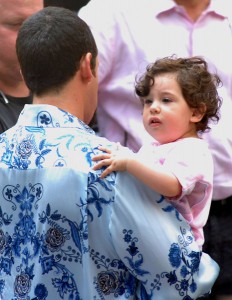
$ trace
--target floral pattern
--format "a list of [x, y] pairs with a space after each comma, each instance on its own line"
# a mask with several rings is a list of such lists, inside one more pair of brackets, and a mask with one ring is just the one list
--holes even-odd
[[[100, 179], [99, 172], [92, 172], [92, 156], [98, 152], [98, 145], [102, 144], [107, 145], [107, 141], [94, 135], [92, 130], [82, 122], [66, 112], [51, 106], [26, 106], [14, 129], [0, 135], [0, 258], [0, 298], [15, 300], [41, 300], [56, 299], [75, 300], [134, 299], [136, 294], [139, 300], [152, 299], [162, 299], [168, 287], [173, 292], [173, 300], [193, 300], [198, 290], [198, 275], [202, 254], [192, 245], [193, 239], [189, 227], [176, 216], [173, 226], [178, 227], [178, 236], [169, 235], [170, 242], [164, 254], [167, 264], [166, 270], [159, 270], [153, 265], [146, 262], [147, 253], [155, 250], [144, 248], [142, 236], [147, 234], [133, 227], [130, 223], [119, 231], [116, 240], [113, 240], [110, 228], [117, 190], [114, 172], [105, 180]], [[163, 199], [157, 199], [157, 209], [161, 215], [172, 217], [173, 210], [166, 207]], [[136, 206], [131, 205], [131, 213], [136, 213]], [[121, 249], [118, 254], [115, 248], [119, 243]], [[153, 247], [158, 247], [154, 240]]]
[[[57, 211], [52, 212], [50, 204], [38, 214], [39, 223], [36, 226], [35, 213], [39, 208], [39, 203], [44, 194], [44, 186], [39, 183], [21, 188], [19, 184], [15, 186], [11, 185], [6, 185], [2, 191], [3, 199], [11, 204], [11, 212], [18, 212], [18, 222], [14, 217], [14, 223], [11, 215], [1, 209], [0, 217], [1, 219], [1, 227], [7, 228], [6, 230], [0, 229], [0, 250], [2, 254], [0, 261], [0, 269], [2, 274], [11, 275], [14, 268], [18, 274], [15, 276], [14, 286], [14, 294], [17, 299], [26, 299], [31, 290], [35, 269], [35, 261], [39, 262], [42, 274], [48, 274], [57, 271], [57, 275], [53, 275], [52, 280], [52, 285], [56, 289], [58, 297], [64, 300], [66, 295], [69, 295], [69, 299], [80, 299], [76, 280], [74, 275], [66, 266], [63, 262], [70, 261], [68, 262], [82, 263], [82, 254], [89, 251], [85, 243], [88, 237], [87, 225], [88, 215], [92, 221], [94, 215], [91, 211], [91, 207], [96, 207], [98, 217], [102, 217], [103, 205], [108, 205], [112, 200], [107, 201], [98, 197], [95, 183], [99, 181], [99, 177], [91, 175], [89, 179], [88, 199], [85, 203], [81, 198], [79, 207], [84, 213], [80, 224], [79, 225]], [[44, 283], [38, 283], [34, 289], [34, 295], [39, 299], [47, 299], [48, 295], [48, 286]], [[46, 224], [48, 229], [40, 233], [37, 228], [39, 224]], [[15, 266], [14, 256], [22, 258], [20, 265]], [[74, 245], [66, 247], [66, 242], [71, 239]], [[2, 293], [5, 285], [5, 280], [0, 281]], [[11, 235], [6, 231], [10, 227], [14, 229]], [[59, 224], [65, 224], [69, 224], [66, 228]], [[110, 186], [104, 186], [110, 191]], [[108, 293], [113, 292], [111, 288]], [[97, 276], [101, 277], [101, 273]]]

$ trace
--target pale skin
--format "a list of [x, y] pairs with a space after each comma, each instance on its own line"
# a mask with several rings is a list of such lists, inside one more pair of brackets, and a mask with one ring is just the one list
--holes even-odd
[[16, 53], [15, 45], [18, 32], [19, 28], [24, 20], [36, 12], [43, 8], [43, 0], [4, 0], [0, 0], [0, 9], [1, 13], [0, 20], [0, 39], [1, 43], [0, 52], [0, 90], [9, 95], [16, 97], [25, 97], [29, 95], [29, 91], [24, 82], [22, 77], [20, 73], [20, 69]]
[[[181, 89], [176, 79], [176, 75], [171, 73], [167, 73], [155, 77], [155, 82], [150, 91], [150, 94], [143, 101], [144, 105], [143, 110], [143, 119], [144, 127], [151, 136], [161, 144], [170, 143], [182, 138], [198, 138], [196, 127], [196, 123], [200, 121], [204, 115], [203, 110], [197, 110], [189, 107], [182, 94]], [[162, 166], [154, 168], [154, 167], [141, 162], [136, 154], [131, 152], [128, 148], [119, 145], [115, 151], [102, 147], [99, 149], [107, 152], [94, 156], [92, 161], [100, 161], [93, 167], [94, 171], [106, 166], [100, 177], [103, 178], [114, 171], [126, 171], [157, 192], [167, 197], [177, 197], [181, 192], [181, 186], [177, 178], [171, 172]]]

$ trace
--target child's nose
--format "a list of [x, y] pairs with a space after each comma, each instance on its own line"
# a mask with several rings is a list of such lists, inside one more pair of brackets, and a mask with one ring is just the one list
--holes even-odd
[[160, 111], [160, 107], [158, 102], [156, 101], [154, 101], [151, 106], [150, 109], [151, 112], [154, 113], [159, 113]]

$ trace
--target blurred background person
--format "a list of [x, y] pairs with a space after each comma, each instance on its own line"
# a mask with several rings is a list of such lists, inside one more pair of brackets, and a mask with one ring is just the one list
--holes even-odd
[[81, 7], [87, 4], [90, 0], [44, 0], [44, 5], [45, 7], [49, 6], [53, 6], [62, 7], [69, 9], [73, 11], [78, 12]]
[[211, 299], [224, 300], [232, 300], [232, 176], [232, 134], [227, 127], [231, 128], [230, 115], [232, 111], [232, 62], [231, 58], [232, 48], [232, 12], [229, 1], [225, 0], [137, 0], [92, 0], [79, 11], [79, 16], [89, 24], [95, 37], [99, 51], [99, 103], [97, 113], [97, 118], [99, 134], [130, 148], [136, 152], [150, 138], [143, 128], [142, 121], [142, 109], [134, 93], [134, 78], [144, 71], [146, 65], [161, 57], [169, 56], [175, 54], [180, 57], [202, 56], [208, 63], [210, 71], [218, 74], [223, 83], [223, 87], [219, 91], [223, 98], [221, 118], [218, 124], [208, 133], [203, 136], [208, 142], [213, 155], [215, 168], [213, 198], [209, 220], [205, 228], [206, 241], [205, 248], [221, 267], [221, 272], [212, 292]]
[[20, 70], [16, 54], [15, 43], [19, 28], [24, 20], [29, 16], [43, 8], [43, 1], [41, 0], [32, 1], [24, 0], [0, 0], [0, 9], [1, 13], [0, 18], [0, 39], [1, 43], [0, 52], [0, 133], [13, 126], [16, 122], [21, 111], [25, 104], [31, 103], [32, 100], [29, 91], [24, 82], [20, 73]]

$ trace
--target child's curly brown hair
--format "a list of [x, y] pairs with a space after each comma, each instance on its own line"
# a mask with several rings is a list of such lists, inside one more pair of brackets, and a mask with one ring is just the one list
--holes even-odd
[[198, 109], [200, 112], [204, 112], [204, 115], [200, 122], [196, 123], [196, 130], [203, 132], [210, 128], [209, 125], [209, 119], [217, 123], [219, 119], [219, 111], [222, 101], [218, 94], [217, 89], [222, 83], [218, 75], [209, 72], [207, 62], [202, 58], [197, 56], [189, 58], [177, 58], [173, 56], [171, 57], [167, 57], [156, 60], [155, 63], [148, 65], [145, 73], [140, 78], [136, 80], [135, 91], [141, 100], [145, 97], [149, 95], [151, 87], [154, 85], [155, 77], [161, 74], [168, 73], [175, 73], [183, 95], [189, 107]]

